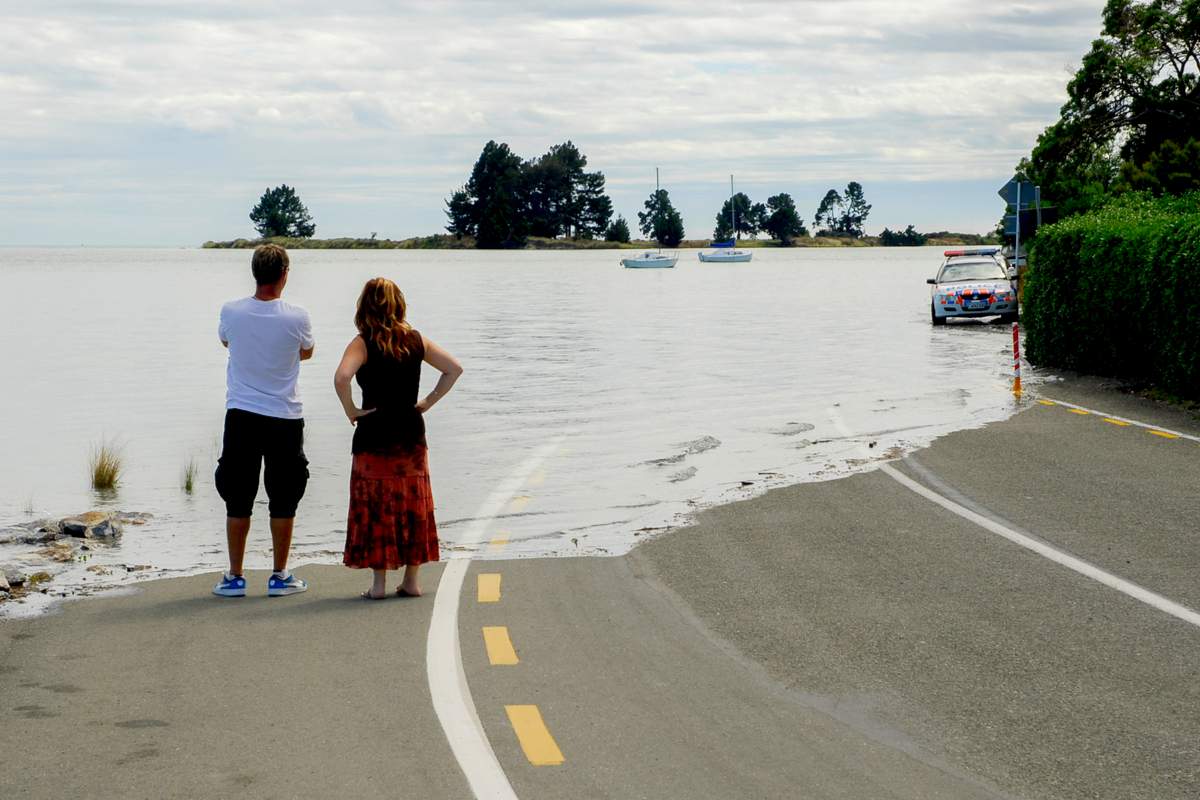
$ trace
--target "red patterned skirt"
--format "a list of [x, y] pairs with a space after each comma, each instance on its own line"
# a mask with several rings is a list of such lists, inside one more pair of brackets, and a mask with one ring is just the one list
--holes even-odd
[[353, 568], [398, 569], [407, 565], [416, 565], [439, 560], [439, 546], [429, 477], [426, 446], [421, 445], [385, 454], [361, 453], [354, 454], [350, 486], [350, 498], [344, 564]]

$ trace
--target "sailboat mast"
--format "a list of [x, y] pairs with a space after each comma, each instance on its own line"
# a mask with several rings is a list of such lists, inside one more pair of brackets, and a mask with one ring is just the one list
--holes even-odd
[[[659, 201], [660, 181], [659, 183], [659, 169], [656, 165], [656, 185], [655, 202], [656, 207]], [[661, 242], [659, 242], [658, 252], [661, 253], [662, 249], [661, 246]]]
[[736, 209], [734, 199], [734, 193], [733, 174], [730, 175], [731, 195], [731, 218], [732, 234], [736, 240], [737, 231], [736, 230]]

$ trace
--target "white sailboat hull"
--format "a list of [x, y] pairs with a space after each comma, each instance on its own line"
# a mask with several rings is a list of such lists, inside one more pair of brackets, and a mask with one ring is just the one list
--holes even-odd
[[653, 253], [644, 253], [639, 256], [626, 258], [621, 260], [621, 264], [627, 268], [643, 269], [648, 268], [672, 268], [676, 266], [677, 260], [677, 256], [671, 256], [663, 254]]
[[749, 251], [741, 250], [731, 250], [727, 251], [720, 251], [709, 253], [702, 252], [698, 254], [699, 261], [707, 263], [742, 263], [751, 261], [753, 253]]

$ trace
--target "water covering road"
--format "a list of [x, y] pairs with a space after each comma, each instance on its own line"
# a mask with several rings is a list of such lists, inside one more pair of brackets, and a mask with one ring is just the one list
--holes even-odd
[[[353, 307], [363, 281], [378, 274], [394, 278], [406, 292], [413, 325], [460, 357], [467, 374], [428, 419], [432, 473], [445, 557], [472, 550], [455, 542], [481, 500], [533, 447], [564, 436], [554, 469], [534, 475], [540, 497], [536, 510], [513, 509], [503, 521], [511, 556], [612, 555], [685, 519], [697, 507], [744, 497], [774, 486], [833, 477], [871, 466], [828, 419], [831, 404], [872, 423], [861, 433], [881, 456], [917, 449], [942, 434], [1005, 417], [1017, 409], [1009, 390], [1010, 334], [1007, 326], [975, 323], [930, 327], [926, 281], [941, 261], [936, 248], [758, 250], [752, 264], [701, 264], [686, 250], [676, 270], [628, 271], [617, 266], [618, 252], [296, 251], [286, 298], [310, 309], [318, 342], [316, 356], [301, 369], [312, 479], [298, 521], [294, 562], [337, 562], [344, 534], [351, 432], [332, 391], [332, 371], [353, 332]], [[100, 507], [153, 513], [150, 524], [128, 530], [119, 545], [93, 550], [88, 561], [56, 566], [55, 590], [114, 583], [152, 575], [215, 569], [224, 564], [223, 507], [211, 483], [222, 424], [225, 352], [215, 338], [220, 303], [251, 291], [247, 251], [68, 249], [0, 250], [5, 340], [0, 367], [11, 381], [0, 403], [0, 527]], [[116, 496], [96, 496], [88, 487], [89, 448], [104, 438], [120, 445], [127, 468]], [[34, 547], [0, 544], [0, 564], [41, 564]], [[261, 529], [252, 536], [248, 567], [266, 565], [270, 540]], [[191, 459], [198, 465], [199, 480], [191, 495], [181, 489], [181, 472]]]

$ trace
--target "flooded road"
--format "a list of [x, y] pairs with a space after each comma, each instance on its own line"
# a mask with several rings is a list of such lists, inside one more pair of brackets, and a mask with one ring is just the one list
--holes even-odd
[[[562, 440], [520, 498], [504, 511], [509, 556], [614, 555], [682, 520], [697, 507], [746, 497], [777, 485], [830, 478], [870, 466], [830, 420], [830, 407], [852, 420], [880, 457], [921, 447], [940, 435], [1006, 417], [1017, 408], [1010, 392], [1011, 340], [1008, 325], [972, 323], [931, 328], [926, 281], [942, 260], [937, 248], [757, 250], [752, 264], [703, 264], [685, 250], [675, 270], [624, 270], [617, 251], [537, 252], [415, 251], [294, 251], [286, 298], [311, 310], [317, 355], [301, 369], [312, 477], [298, 517], [293, 563], [339, 561], [344, 533], [352, 433], [332, 390], [332, 372], [352, 335], [354, 304], [364, 280], [380, 274], [396, 280], [407, 294], [412, 324], [460, 358], [467, 373], [428, 418], [432, 476], [445, 558], [467, 551], [455, 541], [485, 497], [536, 447]], [[85, 562], [52, 565], [55, 591], [177, 572], [212, 571], [224, 565], [224, 509], [212, 484], [223, 418], [225, 352], [215, 337], [220, 303], [252, 292], [248, 251], [61, 249], [0, 249], [0, 299], [5, 345], [0, 354], [6, 385], [0, 404], [0, 527], [99, 507], [154, 514], [147, 525], [128, 528], [118, 545], [97, 547]], [[88, 451], [103, 439], [118, 444], [126, 470], [116, 496], [95, 496], [88, 485]], [[253, 569], [269, 563], [263, 496], [246, 564]], [[0, 564], [41, 565], [33, 546], [0, 544]], [[199, 476], [191, 495], [181, 488], [185, 464], [195, 460]]]

